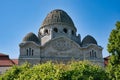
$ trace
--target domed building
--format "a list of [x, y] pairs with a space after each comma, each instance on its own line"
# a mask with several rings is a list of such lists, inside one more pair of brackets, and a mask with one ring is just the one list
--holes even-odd
[[102, 48], [102, 47], [97, 44], [97, 42], [92, 36], [88, 35], [81, 41], [81, 39], [80, 34], [76, 35], [77, 30], [72, 20], [68, 14], [65, 11], [58, 9], [51, 11], [46, 17], [43, 22], [38, 32], [38, 36], [31, 32], [26, 35], [23, 39], [23, 40], [20, 44], [20, 49], [19, 64], [22, 64], [27, 61], [28, 62], [32, 64], [36, 64], [44, 62], [49, 61], [49, 60], [54, 62], [58, 61], [59, 62], [67, 62], [74, 59], [75, 60], [79, 61], [80, 60], [88, 60], [94, 63], [101, 65], [103, 65]]

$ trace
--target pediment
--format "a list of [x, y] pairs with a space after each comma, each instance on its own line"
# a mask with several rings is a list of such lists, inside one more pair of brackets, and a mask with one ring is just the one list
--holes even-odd
[[43, 47], [50, 46], [54, 48], [52, 49], [55, 49], [59, 51], [64, 51], [68, 50], [72, 48], [81, 48], [79, 44], [78, 44], [72, 40], [68, 39], [70, 38], [62, 37], [58, 37], [60, 38], [55, 38], [49, 41], [44, 45], [43, 46]]

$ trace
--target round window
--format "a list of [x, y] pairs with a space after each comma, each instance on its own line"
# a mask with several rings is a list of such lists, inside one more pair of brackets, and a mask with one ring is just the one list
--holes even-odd
[[54, 32], [58, 32], [58, 29], [56, 28], [54, 28]]
[[67, 29], [65, 28], [63, 29], [64, 33], [67, 33]]

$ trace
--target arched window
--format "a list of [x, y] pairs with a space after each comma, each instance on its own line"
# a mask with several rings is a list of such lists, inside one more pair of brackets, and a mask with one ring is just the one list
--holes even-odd
[[65, 28], [63, 29], [64, 33], [67, 33], [67, 29]]
[[32, 55], [33, 57], [34, 50], [32, 48]]
[[92, 50], [92, 53], [94, 53], [94, 50]]
[[90, 58], [92, 55], [90, 50], [90, 52]]
[[74, 31], [72, 29], [72, 35], [74, 35]]
[[34, 52], [34, 50], [30, 48], [29, 48], [26, 50], [27, 56], [33, 56]]
[[93, 50], [91, 51], [90, 52], [90, 57], [93, 58], [97, 58], [96, 52]]
[[48, 30], [46, 28], [44, 31], [45, 34], [48, 34]]
[[94, 57], [97, 58], [96, 52], [94, 52]]
[[27, 48], [27, 57], [29, 54], [29, 50]]
[[54, 28], [54, 32], [58, 32], [58, 29], [56, 28]]

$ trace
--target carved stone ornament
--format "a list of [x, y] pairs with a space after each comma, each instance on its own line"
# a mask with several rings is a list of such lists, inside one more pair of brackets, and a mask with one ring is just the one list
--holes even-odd
[[71, 42], [63, 39], [62, 39], [55, 41], [53, 44], [53, 48], [60, 51], [63, 51], [71, 49], [72, 45], [73, 44], [69, 43]]

